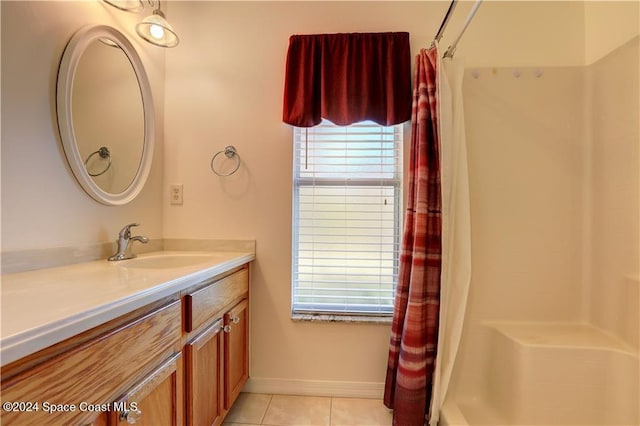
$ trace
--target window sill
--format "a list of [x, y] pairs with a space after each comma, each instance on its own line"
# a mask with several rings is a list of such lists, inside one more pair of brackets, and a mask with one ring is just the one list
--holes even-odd
[[341, 322], [346, 323], [369, 324], [380, 324], [387, 325], [392, 323], [392, 316], [377, 316], [355, 315], [316, 314], [314, 313], [299, 314], [301, 313], [294, 313], [290, 315], [293, 322], [318, 322], [326, 323]]

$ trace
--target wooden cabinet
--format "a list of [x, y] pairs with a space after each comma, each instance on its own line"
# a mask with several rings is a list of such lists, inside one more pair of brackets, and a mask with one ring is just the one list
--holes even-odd
[[98, 417], [91, 423], [87, 423], [87, 425], [94, 426], [108, 426], [108, 412], [103, 412], [98, 415]]
[[187, 407], [187, 424], [192, 426], [207, 425], [217, 426], [222, 423], [223, 414], [223, 390], [222, 386], [223, 370], [223, 357], [222, 320], [218, 320], [185, 346], [187, 379], [186, 395]]
[[182, 401], [182, 389], [183, 385], [182, 374], [182, 355], [177, 353], [150, 374], [146, 376], [137, 384], [120, 398], [110, 405], [109, 425], [113, 426], [117, 425], [134, 424], [145, 426], [155, 426], [159, 425], [170, 426], [175, 426], [183, 424]]
[[196, 290], [187, 293], [184, 298], [185, 308], [185, 332], [191, 332], [212, 321], [222, 316], [224, 309], [237, 300], [248, 297], [248, 288], [249, 282], [248, 269], [244, 268], [230, 275], [219, 280], [214, 281]]
[[181, 305], [178, 300], [119, 326], [15, 375], [5, 379], [15, 369], [20, 369], [20, 361], [2, 369], [2, 401], [39, 402], [37, 411], [26, 412], [14, 411], [2, 411], [1, 420], [2, 425], [87, 424], [103, 421], [103, 411], [108, 411], [108, 405], [117, 396], [133, 385], [138, 377], [148, 375], [162, 361], [181, 351], [180, 338]]
[[229, 409], [242, 389], [248, 378], [248, 337], [249, 333], [248, 324], [248, 300], [244, 299], [226, 313], [224, 317], [224, 336], [225, 366], [224, 370], [225, 378], [225, 408]]
[[186, 402], [187, 424], [193, 426], [221, 424], [226, 414], [237, 397], [248, 378], [248, 270], [244, 268], [219, 281], [209, 284], [185, 295], [185, 329], [189, 334], [189, 343], [185, 345], [186, 363]]
[[[39, 409], [28, 413], [3, 410], [0, 414], [0, 425], [72, 424], [76, 425], [117, 426], [128, 424], [175, 426], [185, 424], [196, 426], [219, 426], [248, 378], [248, 323], [249, 269], [247, 265], [168, 297], [3, 367], [1, 389], [1, 402], [39, 402]], [[56, 408], [54, 412], [42, 409], [45, 402]]]

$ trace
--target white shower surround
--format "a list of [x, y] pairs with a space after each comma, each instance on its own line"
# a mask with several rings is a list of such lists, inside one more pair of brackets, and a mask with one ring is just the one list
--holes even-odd
[[638, 425], [638, 355], [622, 341], [593, 326], [579, 323], [548, 323], [503, 322], [484, 324], [488, 353], [484, 364], [485, 386], [481, 399], [451, 399], [446, 402], [441, 414], [441, 426], [479, 425]]
[[[522, 206], [505, 205], [505, 227], [494, 228], [494, 234], [472, 235], [475, 256], [481, 256], [483, 268], [474, 271], [465, 332], [456, 367], [454, 383], [442, 409], [440, 425], [640, 425], [640, 362], [638, 354], [639, 293], [638, 264], [638, 158], [640, 139], [638, 96], [640, 37], [635, 37], [596, 63], [586, 67], [521, 69], [517, 76], [512, 69], [468, 70], [467, 81], [472, 100], [466, 107], [473, 135], [490, 135], [491, 124], [481, 123], [485, 109], [502, 116], [502, 123], [493, 122], [497, 142], [476, 137], [469, 142], [472, 160], [483, 160], [482, 148], [504, 156], [491, 165], [501, 172], [512, 170], [514, 174], [502, 176], [516, 183], [482, 180], [476, 182], [474, 195], [474, 170], [484, 166], [471, 164], [472, 219], [475, 207], [476, 224], [496, 220], [483, 215], [483, 205], [475, 203], [504, 201], [509, 192], [523, 183], [536, 182], [535, 168], [551, 176], [540, 176], [542, 189], [530, 185], [519, 200]], [[567, 194], [567, 203], [544, 204], [544, 192], [560, 189]], [[548, 215], [562, 224], [549, 231], [536, 225], [536, 215]], [[482, 253], [483, 239], [500, 239], [501, 250]], [[490, 183], [506, 193], [503, 197], [491, 195], [482, 186]], [[522, 152], [509, 151], [511, 145], [521, 144]], [[570, 229], [571, 218], [580, 225]], [[499, 235], [510, 230], [518, 235]], [[530, 223], [517, 226], [526, 217]], [[520, 243], [523, 251], [514, 253]], [[568, 153], [581, 157], [578, 162]], [[492, 99], [478, 101], [489, 94]], [[493, 81], [473, 82], [479, 78]]]

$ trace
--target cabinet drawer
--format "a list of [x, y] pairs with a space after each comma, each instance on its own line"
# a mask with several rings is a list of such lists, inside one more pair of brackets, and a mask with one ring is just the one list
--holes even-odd
[[188, 332], [195, 330], [233, 301], [245, 295], [248, 291], [248, 269], [245, 268], [233, 274], [185, 296], [185, 330]]
[[[2, 401], [22, 401], [39, 402], [40, 406], [38, 411], [25, 413], [3, 412], [1, 421], [3, 425], [15, 424], [26, 425], [61, 424], [82, 424], [90, 421], [101, 413], [94, 411], [83, 411], [79, 404], [107, 404], [129, 387], [144, 373], [162, 360], [180, 351], [181, 332], [180, 328], [181, 310], [179, 301], [175, 301], [132, 322], [108, 332], [65, 353], [12, 378], [2, 384]], [[47, 413], [44, 409], [44, 402], [57, 405], [62, 411]]]

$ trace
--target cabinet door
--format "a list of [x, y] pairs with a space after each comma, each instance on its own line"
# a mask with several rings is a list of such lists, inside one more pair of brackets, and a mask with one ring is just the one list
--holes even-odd
[[117, 425], [136, 424], [144, 426], [156, 426], [160, 425], [175, 426], [183, 424], [183, 413], [182, 408], [183, 404], [182, 393], [183, 386], [182, 375], [182, 363], [181, 354], [176, 354], [147, 376], [137, 385], [118, 400], [111, 405], [110, 420], [109, 424], [113, 426]]
[[213, 325], [206, 329], [185, 347], [187, 384], [186, 392], [187, 404], [187, 425], [192, 426], [216, 426], [221, 423], [223, 410], [222, 403], [222, 359], [223, 353], [222, 320], [218, 320]]
[[248, 300], [244, 299], [227, 312], [224, 317], [224, 331], [225, 367], [224, 371], [225, 379], [225, 409], [229, 409], [242, 389], [248, 378], [248, 338], [249, 334], [248, 313]]
[[88, 426], [107, 426], [108, 424], [108, 414], [107, 412], [103, 412], [98, 415], [98, 416], [93, 422], [87, 425]]

